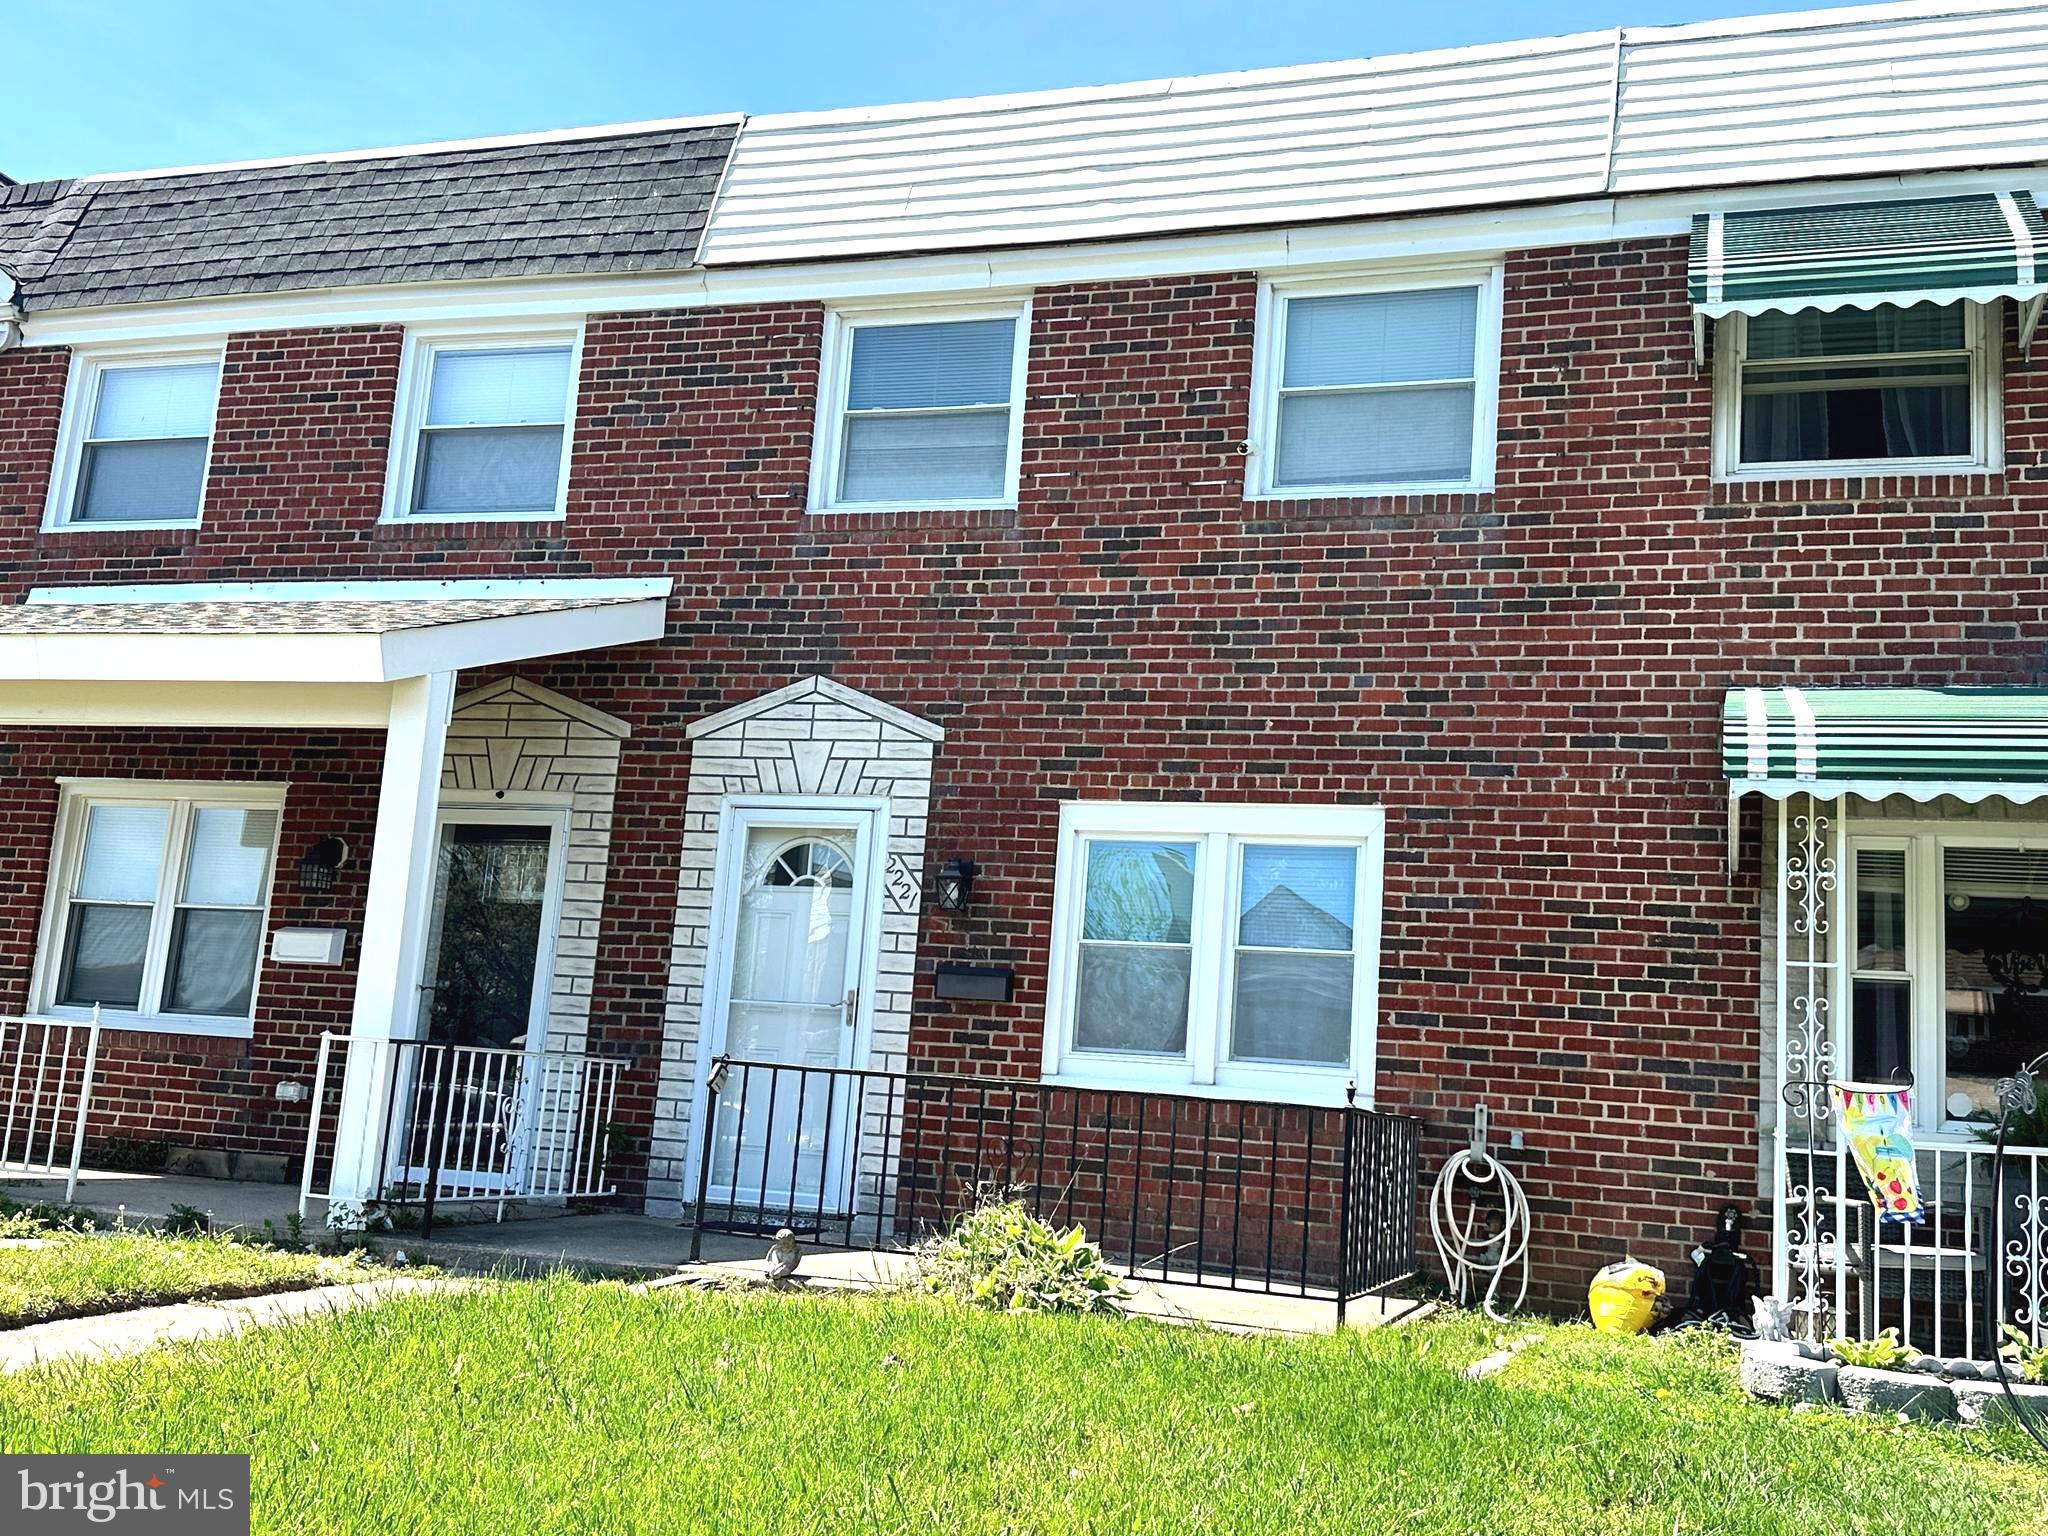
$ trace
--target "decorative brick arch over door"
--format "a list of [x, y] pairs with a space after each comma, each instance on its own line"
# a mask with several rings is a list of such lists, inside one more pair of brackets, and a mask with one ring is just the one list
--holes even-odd
[[878, 982], [873, 1000], [868, 1064], [885, 1070], [906, 1066], [933, 759], [943, 729], [854, 689], [814, 676], [710, 716], [690, 727], [692, 755], [659, 1083], [649, 1169], [647, 1208], [652, 1214], [677, 1215], [693, 1189], [687, 1154], [700, 1064], [707, 966], [710, 960], [715, 869], [724, 807], [731, 797], [776, 796], [886, 800], [888, 806], [879, 933]]

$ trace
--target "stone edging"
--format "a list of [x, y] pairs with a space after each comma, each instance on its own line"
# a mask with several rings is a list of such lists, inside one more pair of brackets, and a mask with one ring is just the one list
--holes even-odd
[[[1745, 1391], [1760, 1399], [1794, 1405], [1836, 1405], [1856, 1411], [1885, 1414], [1923, 1423], [1991, 1424], [2012, 1421], [2012, 1406], [1996, 1376], [1999, 1368], [1984, 1362], [1971, 1363], [1982, 1379], [1963, 1379], [1930, 1372], [1883, 1370], [1840, 1364], [1818, 1346], [1779, 1341], [1745, 1341], [1741, 1346], [1740, 1380]], [[2048, 1386], [2013, 1381], [2014, 1393], [2048, 1419]]]

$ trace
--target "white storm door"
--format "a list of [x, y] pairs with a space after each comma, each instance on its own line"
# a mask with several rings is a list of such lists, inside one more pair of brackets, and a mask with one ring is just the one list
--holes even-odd
[[853, 1066], [859, 1058], [867, 1007], [869, 933], [879, 892], [875, 810], [728, 806], [714, 937], [720, 960], [709, 1028], [713, 1055], [756, 1065], [730, 1067], [711, 1119], [712, 1153], [707, 1202], [761, 1206], [765, 1220], [779, 1204], [788, 1212], [836, 1212], [846, 1199], [840, 1176], [853, 1084], [828, 1070]]

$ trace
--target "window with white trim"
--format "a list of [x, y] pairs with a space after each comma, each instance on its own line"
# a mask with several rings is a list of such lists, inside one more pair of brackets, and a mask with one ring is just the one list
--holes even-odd
[[1021, 458], [1021, 410], [1028, 345], [1028, 305], [1010, 304], [992, 309], [916, 309], [832, 314], [828, 318], [812, 489], [813, 510], [957, 508], [1012, 505], [1017, 500]]
[[1997, 306], [1958, 302], [1727, 315], [1718, 322], [1715, 439], [1716, 471], [1726, 479], [1997, 468], [2002, 459], [1998, 354], [2001, 336]]
[[[1896, 826], [1896, 835], [1855, 835], [1850, 841], [1853, 916], [1849, 1019], [1845, 1051], [1848, 1075], [1858, 1082], [1914, 1082], [1919, 1119], [1931, 1129], [1955, 1122], [1987, 1123], [1996, 1104], [1995, 1083], [2048, 1046], [2048, 828], [2029, 829], [2027, 836], [1957, 832], [1934, 824]], [[1864, 823], [1894, 834], [1894, 824]]]
[[580, 344], [575, 331], [533, 333], [409, 334], [402, 370], [386, 496], [385, 519], [457, 520], [558, 518], [564, 511]]
[[197, 525], [200, 516], [220, 379], [220, 353], [82, 354], [75, 364], [46, 525], [52, 528], [116, 526], [172, 527]]
[[1484, 489], [1492, 484], [1498, 363], [1499, 274], [1487, 273], [1397, 279], [1269, 283], [1262, 292], [1248, 494], [1254, 497], [1324, 496]]
[[282, 797], [261, 786], [67, 785], [62, 794], [38, 972], [38, 1005], [53, 1015], [89, 1011], [95, 1004], [124, 1027], [246, 1034], [251, 1017], [275, 859]]
[[1372, 1084], [1384, 812], [1374, 807], [1073, 802], [1062, 811], [1045, 1050], [1046, 1075], [1054, 1081], [1336, 1104], [1353, 1083], [1368, 1103]]

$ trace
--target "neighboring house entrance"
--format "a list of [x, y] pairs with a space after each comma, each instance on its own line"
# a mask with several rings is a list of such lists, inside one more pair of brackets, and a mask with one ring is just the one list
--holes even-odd
[[[712, 1056], [825, 1070], [850, 1067], [865, 1060], [864, 1026], [872, 987], [868, 955], [879, 890], [880, 809], [868, 805], [764, 800], [731, 804], [720, 852], [707, 1023]], [[846, 1088], [827, 1073], [740, 1071], [718, 1098], [711, 1125], [711, 1185], [748, 1204], [838, 1210], [846, 1198], [842, 1159], [850, 1107]]]
[[420, 1070], [425, 1074], [407, 1146], [408, 1178], [422, 1181], [438, 1165], [443, 1192], [488, 1190], [517, 1180], [530, 1152], [540, 1097], [539, 1053], [545, 1048], [566, 839], [566, 814], [541, 807], [444, 807], [438, 823], [435, 884], [426, 960], [423, 1006], [429, 1043]]

